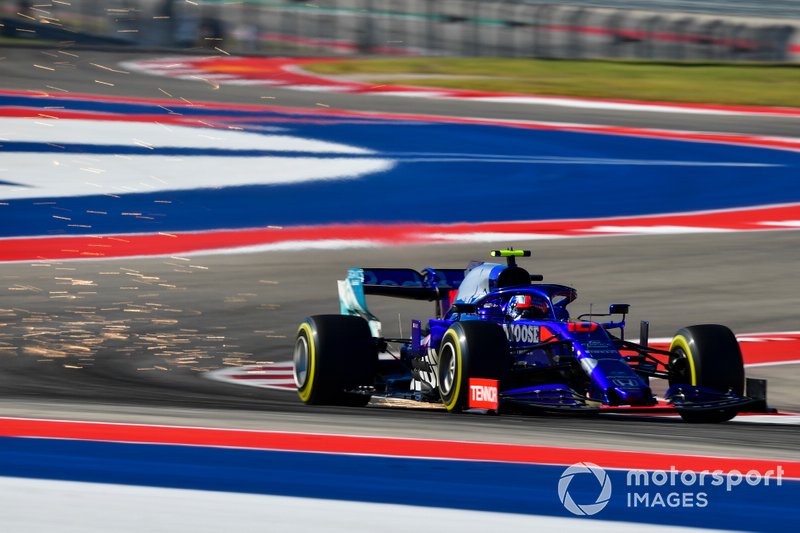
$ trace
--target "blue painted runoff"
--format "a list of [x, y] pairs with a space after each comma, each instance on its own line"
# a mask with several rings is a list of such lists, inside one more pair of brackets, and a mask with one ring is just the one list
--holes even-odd
[[[559, 481], [566, 468], [562, 466], [346, 455], [151, 444], [134, 444], [71, 440], [4, 437], [0, 439], [0, 476], [76, 481], [261, 494], [526, 514], [573, 517], [561, 503], [558, 491]], [[607, 505], [594, 516], [581, 518], [589, 522], [596, 519], [739, 530], [795, 531], [800, 523], [795, 504], [800, 496], [800, 480], [785, 480], [754, 486], [744, 482], [727, 490], [724, 484], [716, 488], [708, 477], [704, 486], [694, 485], [628, 485], [626, 471], [607, 471], [612, 487]], [[597, 502], [601, 485], [592, 474], [577, 474], [566, 488], [574, 503], [583, 506]]]
[[[189, 231], [343, 223], [380, 224], [410, 222], [439, 223], [530, 220], [632, 216], [800, 202], [800, 153], [755, 147], [501, 126], [317, 115], [310, 113], [182, 108], [179, 113], [190, 116], [214, 115], [217, 123], [225, 124], [226, 116], [238, 126], [268, 126], [263, 134], [272, 134], [271, 128], [281, 128], [280, 134], [345, 144], [371, 151], [367, 154], [314, 153], [321, 162], [334, 157], [356, 160], [367, 158], [391, 161], [390, 169], [352, 179], [273, 185], [258, 185], [123, 195], [0, 200], [0, 237]], [[253, 158], [260, 172], [270, 172], [268, 163], [259, 168], [257, 159], [272, 156], [301, 158], [310, 154], [268, 150], [243, 150], [97, 145], [77, 141], [57, 146], [34, 142], [4, 142], [0, 148], [0, 156], [13, 153], [45, 158], [51, 153], [136, 156], [218, 156], [221, 185], [224, 181], [226, 156]], [[73, 100], [58, 100], [68, 110], [169, 116], [167, 110], [154, 105]], [[53, 106], [53, 100], [18, 96], [0, 96], [0, 106]], [[2, 174], [3, 182], [15, 184], [13, 167]], [[86, 211], [109, 213], [102, 217]], [[122, 213], [143, 213], [136, 218]]]

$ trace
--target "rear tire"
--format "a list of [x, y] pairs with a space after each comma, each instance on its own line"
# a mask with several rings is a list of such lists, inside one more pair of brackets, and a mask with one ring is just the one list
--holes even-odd
[[[738, 395], [743, 395], [744, 389], [745, 375], [741, 350], [733, 332], [725, 326], [713, 324], [691, 326], [680, 329], [674, 337], [670, 346], [669, 377], [669, 385], [685, 384], [710, 388], [725, 393], [731, 390]], [[679, 411], [682, 418], [687, 422], [708, 423], [724, 422], [736, 416], [737, 409], [718, 409], [720, 410], [698, 412], [683, 410]]]
[[502, 328], [494, 323], [478, 321], [454, 322], [443, 336], [439, 351], [437, 370], [437, 381], [441, 399], [447, 411], [457, 413], [468, 407], [469, 377], [503, 380], [510, 368], [511, 362], [508, 347], [508, 340]]
[[293, 356], [294, 378], [300, 400], [307, 404], [324, 405], [363, 406], [369, 402], [371, 394], [347, 392], [362, 387], [369, 387], [373, 385], [377, 359], [377, 348], [367, 322], [360, 317], [343, 315], [317, 315], [305, 319], [298, 328]]

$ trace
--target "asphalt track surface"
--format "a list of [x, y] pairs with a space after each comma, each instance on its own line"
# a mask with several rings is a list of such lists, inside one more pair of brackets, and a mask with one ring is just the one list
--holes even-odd
[[[350, 266], [460, 267], [494, 247], [511, 244], [533, 248], [535, 256], [530, 270], [544, 274], [546, 280], [575, 286], [580, 293], [572, 312], [621, 301], [632, 304], [631, 332], [640, 319], [651, 320], [651, 336], [668, 336], [684, 325], [708, 322], [727, 324], [738, 333], [798, 330], [797, 265], [800, 258], [800, 231], [776, 231], [733, 234], [586, 238], [554, 241], [446, 245], [340, 251], [326, 250], [119, 260], [0, 264], [0, 412], [5, 415], [396, 436], [791, 459], [800, 457], [798, 427], [754, 424], [689, 425], [673, 419], [630, 419], [449, 415], [434, 406], [410, 409], [374, 404], [365, 409], [313, 408], [301, 405], [291, 393], [216, 383], [202, 377], [202, 371], [232, 364], [288, 360], [296, 326], [305, 315], [338, 311], [335, 283]], [[207, 83], [114, 73], [91, 64], [115, 68], [119, 60], [133, 58], [104, 52], [70, 51], [75, 57], [48, 50], [5, 49], [0, 54], [0, 89], [63, 91], [119, 96], [164, 98], [163, 90], [187, 100], [329, 108], [504, 118], [797, 136], [800, 132], [800, 118], [708, 117], [662, 113], [623, 113], [545, 107], [393, 99], [389, 97], [321, 94], [240, 87], [211, 88]], [[748, 376], [769, 378], [771, 404], [779, 408], [800, 411], [800, 364], [750, 369]], [[386, 334], [397, 333], [398, 310], [405, 325], [411, 317], [429, 315], [428, 305], [375, 301], [372, 310], [384, 319]]]

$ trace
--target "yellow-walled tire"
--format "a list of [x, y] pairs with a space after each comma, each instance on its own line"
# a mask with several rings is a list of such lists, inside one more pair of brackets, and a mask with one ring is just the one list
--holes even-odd
[[307, 404], [358, 406], [366, 405], [370, 401], [369, 387], [373, 386], [377, 356], [377, 347], [366, 321], [359, 317], [342, 315], [317, 315], [305, 319], [298, 328], [293, 354], [293, 373], [299, 399]]
[[[724, 393], [731, 391], [740, 396], [744, 393], [745, 374], [741, 350], [733, 332], [725, 326], [713, 324], [705, 324], [681, 328], [674, 336], [670, 346], [671, 354], [668, 367], [670, 386], [682, 384], [705, 387]], [[708, 422], [713, 423], [727, 421], [736, 416], [736, 410], [720, 409], [715, 411], [694, 412], [687, 410], [680, 411], [682, 418], [688, 422]]]
[[457, 413], [468, 407], [469, 377], [502, 380], [510, 369], [511, 363], [507, 338], [501, 327], [494, 323], [478, 321], [454, 322], [443, 336], [438, 351], [437, 382], [441, 399], [447, 411]]
[[445, 332], [440, 345], [437, 372], [437, 381], [442, 402], [448, 412], [460, 412], [465, 405], [466, 385], [463, 377], [464, 371], [464, 362], [462, 348], [463, 342], [457, 330], [452, 327]]

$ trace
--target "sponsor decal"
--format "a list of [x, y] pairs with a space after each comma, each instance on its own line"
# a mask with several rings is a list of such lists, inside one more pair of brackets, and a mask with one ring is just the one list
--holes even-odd
[[510, 342], [527, 343], [531, 344], [539, 342], [540, 336], [539, 326], [519, 324], [503, 324], [503, 328]]
[[589, 322], [579, 322], [575, 323], [571, 322], [567, 324], [568, 331], [573, 332], [591, 332], [596, 330], [600, 327], [597, 323]]
[[623, 389], [634, 389], [639, 388], [639, 384], [636, 378], [631, 377], [626, 378], [615, 378], [611, 380], [616, 387]]
[[498, 380], [474, 378], [470, 378], [469, 383], [469, 407], [487, 409], [496, 411], [499, 405], [498, 390]]
[[610, 346], [609, 342], [602, 340], [589, 340], [583, 343], [588, 349], [599, 348], [604, 348]]
[[613, 359], [619, 359], [620, 355], [618, 351], [614, 349], [601, 349], [597, 350], [590, 350], [589, 352], [591, 356], [597, 359], [606, 359], [604, 360]]

